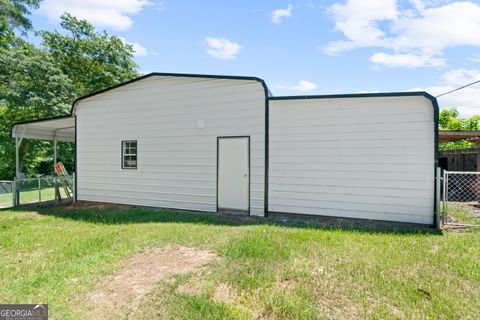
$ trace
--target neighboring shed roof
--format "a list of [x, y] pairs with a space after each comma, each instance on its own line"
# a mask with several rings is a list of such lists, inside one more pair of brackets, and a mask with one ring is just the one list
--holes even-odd
[[67, 116], [65, 117], [60, 117], [42, 120], [28, 122], [16, 123], [12, 129], [12, 137], [16, 139], [16, 137], [29, 139], [54, 140], [69, 142], [75, 142], [75, 117]]
[[463, 140], [471, 142], [480, 143], [480, 130], [441, 130], [439, 133], [439, 142], [446, 142], [461, 141]]

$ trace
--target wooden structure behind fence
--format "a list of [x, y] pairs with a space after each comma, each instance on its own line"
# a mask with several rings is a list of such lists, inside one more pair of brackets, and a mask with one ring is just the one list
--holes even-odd
[[452, 171], [480, 171], [480, 146], [476, 147], [463, 149], [443, 150], [439, 152], [439, 165], [443, 170]]

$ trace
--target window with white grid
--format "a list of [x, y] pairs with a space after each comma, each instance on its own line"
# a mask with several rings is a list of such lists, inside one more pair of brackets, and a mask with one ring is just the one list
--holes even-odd
[[129, 140], [127, 141], [122, 141], [122, 169], [136, 169], [137, 167], [137, 141], [135, 140]]

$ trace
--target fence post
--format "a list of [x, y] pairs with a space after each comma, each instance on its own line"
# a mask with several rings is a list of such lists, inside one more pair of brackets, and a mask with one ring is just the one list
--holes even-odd
[[72, 175], [72, 202], [75, 203], [76, 199], [76, 187], [75, 189], [76, 183], [75, 184], [76, 179], [76, 175], [74, 172]]
[[435, 208], [436, 206], [435, 221], [435, 225], [436, 229], [440, 229], [440, 217], [441, 211], [440, 206], [440, 202], [441, 182], [441, 168], [437, 166], [436, 171], [436, 182], [435, 186], [436, 190], [435, 189], [436, 197], [436, 201]]
[[445, 211], [443, 217], [443, 224], [446, 224], [448, 220], [448, 215], [449, 207], [448, 209], [449, 195], [449, 175], [446, 171], [445, 174], [445, 201]]
[[13, 204], [12, 204], [14, 208], [16, 205], [16, 186], [15, 177], [14, 180], [13, 179], [11, 188], [12, 192], [12, 198]]
[[57, 181], [56, 177], [53, 178], [54, 192], [54, 198], [55, 204], [58, 204], [57, 186]]
[[20, 184], [16, 177], [14, 177], [15, 189], [14, 194], [15, 192], [15, 197], [14, 195], [15, 201], [15, 207], [19, 207], [20, 205]]
[[38, 177], [38, 184], [39, 200], [38, 205], [40, 208], [41, 202], [41, 179], [42, 178]]
[[55, 184], [54, 182], [55, 188], [55, 203], [58, 205], [60, 202], [62, 198], [61, 197], [60, 189], [59, 184], [59, 178], [58, 176], [54, 178]]
[[442, 219], [442, 223], [445, 223], [445, 217], [447, 213], [447, 209], [448, 193], [447, 178], [448, 180], [447, 170], [444, 170], [443, 173], [443, 204]]

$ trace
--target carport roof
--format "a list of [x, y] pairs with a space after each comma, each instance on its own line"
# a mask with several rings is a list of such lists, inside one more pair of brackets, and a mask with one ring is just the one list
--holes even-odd
[[12, 128], [12, 137], [15, 138], [17, 137], [21, 139], [23, 138], [27, 139], [54, 140], [68, 142], [75, 142], [75, 117], [69, 116], [62, 117], [59, 117], [26, 122], [16, 123]]
[[480, 130], [441, 130], [439, 133], [439, 142], [449, 142], [465, 140], [466, 141], [478, 143], [480, 142]]

